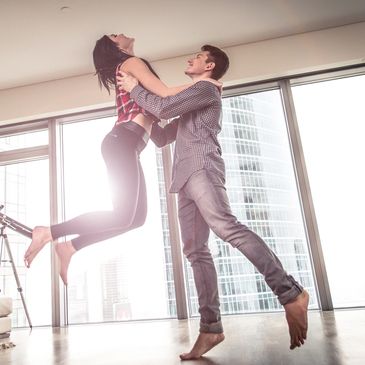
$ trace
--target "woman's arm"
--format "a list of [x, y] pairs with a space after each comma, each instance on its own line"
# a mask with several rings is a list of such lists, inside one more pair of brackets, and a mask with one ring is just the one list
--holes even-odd
[[168, 87], [150, 71], [146, 64], [140, 59], [136, 57], [131, 57], [122, 64], [119, 70], [128, 73], [134, 76], [144, 88], [157, 95], [161, 97], [165, 97], [175, 95], [191, 86], [193, 83], [183, 85], [175, 87]]

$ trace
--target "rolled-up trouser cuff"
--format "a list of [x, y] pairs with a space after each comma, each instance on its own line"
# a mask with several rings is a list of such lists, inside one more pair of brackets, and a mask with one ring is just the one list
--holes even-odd
[[223, 329], [222, 322], [220, 321], [212, 323], [209, 324], [201, 322], [200, 323], [200, 332], [205, 333], [223, 333]]
[[297, 282], [293, 279], [293, 286], [288, 290], [279, 296], [278, 299], [281, 305], [284, 305], [290, 302], [296, 298], [297, 296], [303, 292], [303, 287]]

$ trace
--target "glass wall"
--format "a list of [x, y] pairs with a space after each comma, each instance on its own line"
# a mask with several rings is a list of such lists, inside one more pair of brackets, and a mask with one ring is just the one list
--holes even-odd
[[[363, 190], [365, 176], [362, 164], [364, 134], [362, 91], [365, 85], [365, 75], [291, 86], [292, 90], [306, 165], [333, 303], [337, 307], [365, 306], [365, 288], [361, 278], [361, 258], [365, 255], [361, 232], [361, 208], [365, 201]], [[219, 136], [226, 166], [226, 186], [232, 209], [237, 218], [261, 236], [281, 260], [286, 270], [298, 280], [311, 294], [310, 308], [318, 308], [315, 280], [292, 156], [292, 152], [280, 90], [277, 86], [268, 91], [261, 90], [223, 98], [223, 129]], [[150, 142], [141, 157], [147, 184], [148, 216], [144, 226], [120, 236], [84, 248], [73, 257], [69, 270], [68, 301], [68, 323], [79, 323], [176, 317], [176, 301], [173, 268], [178, 263], [172, 259], [167, 204], [167, 200], [176, 198], [166, 194], [162, 153]], [[100, 150], [101, 141], [114, 124], [115, 117], [108, 110], [91, 114], [52, 120], [57, 127], [57, 159], [61, 173], [57, 178], [58, 206], [62, 212], [58, 219], [62, 221], [86, 212], [112, 208], [106, 171]], [[5, 213], [30, 227], [50, 224], [50, 169], [48, 157], [48, 130], [26, 127], [27, 131], [0, 136], [0, 203], [5, 205]], [[222, 314], [283, 310], [261, 276], [242, 254], [211, 233], [209, 243], [217, 270]], [[52, 324], [52, 306], [50, 244], [39, 254], [29, 270], [24, 267], [23, 255], [31, 240], [6, 228], [33, 326]], [[28, 325], [11, 267], [2, 248], [0, 267], [0, 293], [14, 297], [13, 327]], [[187, 297], [191, 316], [198, 316], [198, 303], [190, 264], [185, 260]]]
[[36, 131], [32, 132], [24, 133], [19, 134], [11, 135], [1, 138], [0, 147], [0, 151], [9, 151], [18, 149], [22, 148], [35, 147], [48, 144], [48, 133], [45, 131]]
[[155, 151], [156, 155], [157, 169], [159, 189], [160, 202], [161, 220], [163, 237], [164, 247], [164, 259], [166, 274], [166, 281], [168, 296], [168, 306], [169, 314], [172, 318], [177, 316], [177, 309], [175, 287], [174, 280], [173, 265], [169, 225], [168, 216], [167, 201], [165, 181], [163, 167], [162, 149], [156, 148]]
[[[298, 280], [311, 294], [310, 308], [318, 308], [310, 259], [296, 183], [281, 99], [279, 90], [272, 90], [227, 98], [223, 99], [223, 128], [219, 137], [226, 166], [226, 187], [233, 213], [245, 224], [262, 237], [283, 263], [284, 268]], [[240, 252], [218, 238], [211, 232], [209, 243], [217, 270], [222, 313], [227, 314], [262, 311], [283, 310], [281, 306], [270, 289], [264, 281], [262, 276]], [[193, 315], [198, 315], [197, 296], [194, 287], [192, 274], [189, 267], [188, 284], [191, 310]]]
[[[0, 203], [5, 206], [2, 212], [11, 217], [30, 227], [37, 225], [49, 225], [49, 173], [48, 158], [26, 162], [19, 161], [15, 163], [0, 165]], [[28, 270], [25, 266], [23, 260], [23, 256], [30, 243], [30, 239], [17, 233], [9, 228], [4, 228], [7, 234], [17, 273], [20, 283], [20, 287], [23, 291], [27, 308], [33, 325], [48, 325], [52, 324], [51, 313], [51, 281], [50, 258], [50, 245], [46, 246], [37, 256]], [[13, 298], [13, 307], [12, 322], [13, 327], [22, 327], [28, 325], [15, 278], [4, 243], [0, 242], [1, 247], [0, 280], [0, 293]], [[14, 150], [31, 146], [35, 146], [48, 140], [48, 134], [46, 130], [41, 132], [0, 138], [0, 152], [6, 150]]]
[[[148, 214], [146, 222], [143, 226], [112, 239], [94, 244], [79, 251], [73, 258], [69, 269], [68, 300], [69, 323], [77, 323], [162, 318], [175, 316], [174, 290], [169, 247], [166, 238], [166, 211], [163, 204], [165, 193], [161, 186], [163, 175], [161, 171], [161, 161], [156, 155], [154, 146], [151, 142], [141, 154], [141, 160], [147, 185], [148, 207]], [[110, 117], [65, 124], [62, 127], [63, 142], [64, 197], [65, 220], [89, 211], [107, 210], [112, 208], [106, 171], [100, 150], [101, 141], [113, 126], [116, 117]]]
[[365, 239], [362, 233], [363, 217], [362, 208], [365, 204], [365, 170], [364, 166], [365, 146], [364, 142], [365, 132], [365, 110], [363, 94], [365, 87], [365, 75], [295, 86], [292, 89], [303, 148], [318, 226], [329, 282], [334, 307], [365, 306], [365, 284], [363, 278], [363, 259], [365, 255]]

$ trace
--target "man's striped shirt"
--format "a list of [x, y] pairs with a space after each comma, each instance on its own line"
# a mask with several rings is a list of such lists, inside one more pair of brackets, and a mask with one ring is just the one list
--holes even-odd
[[218, 87], [208, 81], [199, 81], [187, 89], [173, 96], [163, 98], [149, 92], [140, 85], [135, 86], [130, 94], [136, 103], [159, 119], [168, 119], [179, 116], [163, 128], [155, 122], [152, 129], [151, 139], [160, 147], [176, 140], [175, 146], [172, 176], [172, 183], [169, 192], [178, 192], [194, 172], [202, 169], [206, 169], [225, 177], [225, 168], [220, 144], [217, 137], [221, 130], [222, 112], [221, 95]]

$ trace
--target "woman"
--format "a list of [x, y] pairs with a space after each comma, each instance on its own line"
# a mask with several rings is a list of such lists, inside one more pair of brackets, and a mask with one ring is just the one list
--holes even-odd
[[40, 250], [49, 242], [63, 236], [77, 234], [79, 236], [65, 243], [57, 243], [55, 248], [60, 261], [60, 275], [65, 285], [67, 285], [67, 271], [71, 258], [78, 250], [96, 242], [107, 239], [143, 225], [145, 221], [147, 212], [145, 180], [139, 158], [140, 153], [145, 147], [149, 137], [154, 119], [134, 102], [127, 92], [117, 90], [116, 85], [116, 74], [120, 71], [129, 73], [138, 79], [141, 84], [152, 92], [160, 96], [173, 95], [187, 88], [191, 84], [170, 88], [160, 81], [148, 62], [133, 55], [134, 39], [121, 34], [117, 35], [104, 36], [97, 41], [93, 53], [94, 63], [100, 86], [106, 88], [109, 93], [111, 88], [116, 89], [116, 102], [118, 117], [113, 129], [107, 134], [102, 143], [101, 150], [106, 165], [112, 192], [113, 210], [87, 213], [62, 223], [48, 227], [36, 226], [32, 233], [32, 241], [24, 257], [25, 264], [29, 268], [31, 263]]

